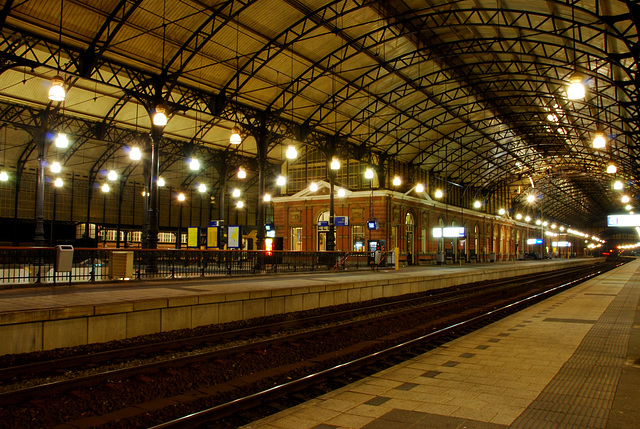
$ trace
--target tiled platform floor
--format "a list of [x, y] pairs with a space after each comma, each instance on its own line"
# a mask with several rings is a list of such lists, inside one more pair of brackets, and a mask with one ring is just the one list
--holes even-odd
[[640, 291], [640, 260], [636, 260], [489, 326], [451, 342], [421, 356], [308, 402], [245, 426], [244, 429], [330, 429], [341, 428], [386, 429], [462, 428], [597, 428], [620, 429], [640, 427], [640, 312], [637, 307]]

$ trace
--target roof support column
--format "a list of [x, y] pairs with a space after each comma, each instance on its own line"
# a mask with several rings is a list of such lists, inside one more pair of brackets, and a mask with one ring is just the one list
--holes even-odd
[[46, 159], [48, 146], [46, 139], [46, 133], [47, 121], [46, 116], [43, 116], [42, 125], [40, 129], [34, 133], [34, 139], [35, 139], [38, 151], [38, 167], [37, 174], [36, 197], [36, 220], [34, 240], [36, 246], [41, 247], [45, 245], [44, 228], [44, 204], [45, 182], [45, 177]]
[[264, 202], [265, 186], [265, 180], [267, 161], [267, 154], [269, 143], [269, 139], [267, 138], [266, 119], [264, 115], [262, 115], [258, 135], [256, 136], [256, 140], [258, 164], [258, 185], [257, 208], [257, 225], [256, 246], [257, 250], [264, 250], [265, 234], [265, 206]]
[[149, 218], [148, 247], [150, 249], [157, 249], [159, 228], [159, 213], [158, 182], [157, 182], [159, 174], [159, 148], [162, 138], [162, 127], [153, 125], [151, 133], [151, 164], [149, 194], [149, 210], [148, 208]]

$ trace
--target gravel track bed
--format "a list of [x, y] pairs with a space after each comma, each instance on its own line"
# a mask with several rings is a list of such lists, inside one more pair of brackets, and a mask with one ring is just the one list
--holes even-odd
[[[235, 378], [285, 365], [291, 365], [336, 350], [344, 349], [361, 341], [380, 337], [401, 330], [418, 322], [413, 317], [401, 322], [396, 321], [393, 325], [366, 324], [359, 328], [323, 336], [315, 337], [313, 341], [305, 341], [299, 344], [275, 347], [255, 353], [249, 353], [218, 362], [193, 364], [183, 368], [139, 376], [126, 380], [110, 382], [94, 388], [43, 398], [37, 398], [24, 405], [9, 406], [0, 411], [1, 426], [26, 428], [33, 427], [48, 427], [93, 416], [102, 416], [130, 406], [179, 395], [202, 388], [219, 385]], [[166, 418], [166, 409], [153, 413], [146, 413], [133, 419], [125, 426], [123, 421], [111, 427], [147, 427], [149, 419], [157, 422]], [[245, 389], [247, 393], [271, 386], [299, 374], [295, 370], [291, 374], [279, 375], [273, 379], [266, 378]], [[211, 406], [229, 400], [228, 395], [221, 395], [213, 399], [200, 400], [188, 405]], [[186, 404], [178, 404], [170, 409], [177, 417]], [[75, 372], [58, 377], [79, 376]], [[161, 337], [174, 337], [178, 333], [172, 333]], [[222, 346], [214, 345], [214, 349], [230, 346], [226, 344]], [[244, 391], [240, 389], [232, 394], [236, 396]], [[66, 350], [61, 353], [68, 356], [72, 351]], [[245, 324], [232, 324], [235, 329]], [[87, 370], [91, 373], [105, 368]], [[173, 353], [169, 358], [177, 357], [179, 353]], [[127, 363], [119, 363], [112, 366], [119, 367]], [[35, 379], [24, 382], [36, 384]], [[283, 336], [284, 331], [273, 336]], [[180, 354], [196, 353], [195, 350]], [[427, 317], [432, 319], [437, 315], [433, 314]]]

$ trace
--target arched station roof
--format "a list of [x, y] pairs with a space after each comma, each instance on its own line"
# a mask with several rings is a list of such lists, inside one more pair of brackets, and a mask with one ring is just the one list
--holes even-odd
[[[254, 167], [260, 139], [268, 142], [267, 157], [274, 166], [284, 161], [282, 148], [291, 142], [318, 145], [325, 153], [369, 161], [375, 166], [392, 159], [484, 196], [506, 187], [514, 195], [513, 205], [525, 204], [529, 192], [543, 199], [545, 215], [579, 227], [602, 225], [607, 214], [621, 211], [620, 192], [611, 188], [614, 179], [622, 182], [634, 205], [638, 188], [639, 166], [637, 143], [640, 123], [638, 85], [640, 5], [631, 0], [358, 0], [172, 0], [5, 0], [0, 13], [0, 106], [4, 163], [17, 169], [34, 168], [38, 163], [34, 140], [38, 132], [65, 130], [73, 142], [60, 156], [66, 168], [95, 179], [102, 169], [115, 165], [126, 177], [142, 176], [142, 167], [129, 162], [125, 149], [148, 136], [151, 114], [160, 103], [169, 109], [161, 151], [160, 174], [180, 187], [198, 180], [198, 174], [186, 171], [183, 160], [196, 153], [221, 176], [240, 163]], [[64, 78], [67, 94], [65, 102], [51, 102], [46, 97], [51, 81], [57, 74]], [[580, 75], [587, 88], [584, 99], [568, 100], [566, 90], [572, 75]], [[239, 147], [229, 145], [230, 131], [235, 124], [242, 128], [244, 141]], [[599, 130], [607, 137], [605, 149], [592, 148], [592, 139]], [[617, 173], [606, 173], [609, 164], [617, 166]]]

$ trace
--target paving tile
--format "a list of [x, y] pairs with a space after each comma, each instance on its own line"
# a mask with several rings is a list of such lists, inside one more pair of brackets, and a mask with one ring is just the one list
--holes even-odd
[[379, 396], [371, 399], [363, 403], [365, 404], [375, 406], [379, 406], [385, 403], [391, 399], [392, 398]]

